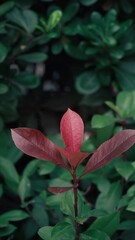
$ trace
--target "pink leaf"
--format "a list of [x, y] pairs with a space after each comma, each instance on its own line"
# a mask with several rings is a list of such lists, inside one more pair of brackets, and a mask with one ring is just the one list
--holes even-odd
[[119, 156], [124, 152], [130, 148], [135, 142], [135, 130], [123, 130], [114, 136], [109, 140], [103, 143], [95, 152], [89, 160], [86, 166], [82, 175], [83, 175], [98, 169], [102, 167], [108, 163], [113, 159]]
[[69, 109], [68, 109], [66, 113], [63, 116], [61, 120], [60, 126], [61, 134], [65, 144], [66, 148], [67, 151], [72, 152], [79, 152], [81, 148], [83, 137], [84, 129], [84, 125], [82, 120], [80, 116], [75, 112]]
[[11, 130], [12, 136], [14, 142], [17, 147], [18, 148], [26, 154], [31, 156], [37, 158], [44, 160], [47, 160], [51, 162], [64, 168], [67, 168], [67, 166], [61, 156], [61, 155], [57, 149], [55, 144], [52, 142], [47, 138], [38, 130], [27, 128], [16, 128]]
[[54, 194], [59, 194], [70, 190], [74, 188], [72, 187], [49, 187], [48, 190], [49, 191]]
[[56, 148], [61, 152], [61, 153], [68, 161], [72, 167], [73, 168], [75, 169], [79, 164], [81, 164], [84, 159], [88, 157], [91, 153], [81, 152], [69, 152], [59, 147]]

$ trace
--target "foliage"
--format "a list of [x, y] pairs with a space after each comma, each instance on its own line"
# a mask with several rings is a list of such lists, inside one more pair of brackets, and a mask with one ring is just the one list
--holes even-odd
[[[64, 151], [64, 146], [59, 131], [59, 124], [61, 116], [69, 108], [73, 109], [83, 117], [85, 129], [81, 150], [85, 154], [80, 157], [81, 164], [77, 164], [79, 155], [73, 156], [67, 160], [76, 167], [77, 179], [84, 171], [84, 166], [92, 172], [85, 174], [81, 179], [78, 187], [79, 201], [79, 215], [76, 219], [80, 226], [80, 239], [85, 240], [94, 239], [120, 239], [125, 240], [134, 239], [135, 233], [134, 229], [135, 225], [134, 219], [135, 205], [135, 165], [134, 158], [135, 146], [102, 168], [92, 171], [100, 166], [100, 162], [104, 163], [102, 156], [98, 164], [93, 166], [86, 153], [94, 153], [90, 160], [94, 159], [100, 152], [100, 145], [104, 147], [108, 139], [111, 144], [114, 135], [120, 137], [120, 130], [135, 129], [134, 99], [135, 91], [135, 72], [134, 68], [135, 58], [135, 52], [134, 43], [135, 39], [134, 28], [134, 16], [135, 6], [133, 0], [102, 0], [73, 0], [66, 1], [50, 0], [2, 0], [0, 4], [0, 131], [0, 192], [1, 204], [0, 227], [0, 238], [21, 240], [40, 239], [68, 239], [74, 236], [74, 226], [72, 182], [72, 176], [65, 168], [65, 161], [62, 168], [59, 167], [62, 161], [60, 156], [58, 165], [45, 161], [40, 161], [34, 158], [39, 156], [28, 157], [18, 150], [11, 139], [10, 128], [25, 127], [41, 130], [47, 136], [46, 141], [53, 146], [59, 146], [57, 150], [67, 155]], [[48, 192], [48, 188], [55, 193], [60, 191], [63, 193], [53, 195]], [[109, 144], [109, 156], [112, 150]], [[60, 236], [59, 228], [63, 230]], [[67, 129], [64, 125], [62, 132]], [[61, 189], [54, 188], [61, 185]], [[65, 213], [70, 217], [65, 218]], [[109, 158], [105, 158], [106, 164]], [[66, 140], [65, 144], [71, 143]], [[70, 191], [64, 192], [67, 188]]]

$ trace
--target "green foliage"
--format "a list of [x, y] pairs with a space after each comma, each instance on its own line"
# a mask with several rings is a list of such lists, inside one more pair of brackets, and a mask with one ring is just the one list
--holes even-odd
[[[22, 126], [35, 127], [47, 134], [58, 146], [65, 147], [58, 133], [59, 129], [58, 125], [62, 113], [69, 107], [78, 111], [84, 119], [85, 125], [85, 135], [82, 150], [86, 152], [93, 152], [101, 144], [123, 128], [130, 128], [135, 129], [135, 49], [134, 16], [135, 6], [133, 1], [123, 0], [112, 1], [84, 0], [55, 1], [43, 0], [17, 0], [1, 2], [0, 7], [0, 119], [0, 196], [1, 204], [0, 227], [0, 239], [29, 240], [33, 239], [58, 240], [75, 239], [74, 226], [73, 190], [57, 195], [50, 195], [46, 188], [54, 186], [72, 186], [70, 174], [48, 162], [29, 158], [16, 148], [11, 140], [9, 128]], [[81, 181], [79, 188], [79, 213], [77, 220], [80, 226], [80, 240], [118, 240], [134, 240], [135, 230], [134, 214], [135, 210], [135, 150], [134, 145], [131, 150], [102, 169], [87, 175]], [[83, 163], [78, 169], [78, 177], [83, 172], [84, 166]]]

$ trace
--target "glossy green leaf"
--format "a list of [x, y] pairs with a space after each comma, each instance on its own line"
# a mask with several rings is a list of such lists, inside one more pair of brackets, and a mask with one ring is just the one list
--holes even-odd
[[5, 59], [7, 57], [8, 51], [7, 47], [2, 43], [0, 41], [0, 63], [2, 63]]
[[135, 80], [135, 74], [127, 72], [125, 69], [118, 68], [120, 69], [116, 68], [118, 69], [115, 69], [115, 73], [119, 84], [122, 90], [128, 90], [130, 91], [135, 89], [135, 83], [134, 78]]
[[98, 146], [104, 142], [104, 141], [108, 140], [111, 136], [112, 135], [115, 122], [115, 120], [113, 116], [114, 115], [103, 115], [95, 114], [92, 118], [91, 124], [93, 131], [95, 135], [93, 136], [93, 140], [96, 146]]
[[126, 180], [128, 180], [130, 176], [134, 173], [134, 168], [131, 163], [125, 160], [119, 159], [117, 159], [119, 160], [115, 162], [115, 167], [118, 173]]
[[24, 199], [28, 197], [30, 193], [31, 185], [29, 180], [27, 176], [25, 175], [24, 175], [21, 180], [19, 184], [18, 191], [19, 196], [22, 201], [26, 200]]
[[135, 197], [133, 197], [129, 202], [127, 208], [126, 208], [128, 211], [135, 212]]
[[52, 240], [51, 235], [53, 229], [54, 228], [50, 226], [47, 226], [43, 227], [38, 230], [38, 235], [42, 238], [40, 239], [47, 240]]
[[[17, 84], [18, 83], [22, 85], [27, 88], [32, 89], [38, 87], [40, 83], [40, 80], [35, 74], [27, 72], [21, 72], [21, 73], [15, 76], [15, 80]], [[29, 56], [28, 57], [29, 59]]]
[[38, 160], [33, 160], [29, 162], [26, 166], [23, 172], [23, 176], [29, 177], [35, 173], [37, 171], [40, 164], [40, 161]]
[[3, 193], [3, 186], [4, 185], [0, 184], [0, 199], [2, 197]]
[[16, 24], [26, 31], [26, 32], [31, 33], [34, 31], [38, 22], [37, 14], [33, 11], [28, 9], [20, 9], [17, 8], [13, 9], [9, 14], [8, 12], [7, 19], [10, 21]]
[[60, 10], [56, 10], [52, 12], [49, 17], [47, 24], [47, 30], [50, 31], [57, 26], [57, 25], [60, 21], [62, 17], [62, 12]]
[[0, 16], [2, 16], [12, 9], [14, 7], [15, 3], [12, 1], [8, 1], [0, 5]]
[[89, 6], [97, 2], [99, 0], [80, 0], [81, 3], [85, 6]]
[[7, 227], [3, 228], [0, 229], [0, 237], [4, 237], [9, 235], [14, 232], [17, 228], [17, 227], [11, 224], [10, 223]]
[[71, 224], [64, 222], [66, 223], [60, 223], [56, 225], [55, 226], [52, 231], [52, 240], [69, 240], [69, 239], [73, 240], [75, 239], [75, 235], [73, 226]]
[[4, 222], [17, 221], [23, 220], [29, 217], [29, 215], [25, 212], [21, 210], [11, 210], [11, 211], [4, 213], [0, 216], [0, 222]]
[[135, 117], [135, 91], [123, 91], [121, 92], [117, 95], [116, 104], [120, 110], [121, 112], [122, 117]]
[[0, 171], [4, 178], [7, 185], [10, 190], [11, 188], [11, 190], [16, 192], [19, 182], [19, 176], [13, 164], [10, 160], [6, 159], [7, 158], [0, 157]]
[[53, 172], [54, 168], [55, 170], [55, 165], [49, 162], [44, 162], [42, 163], [41, 163], [39, 167], [39, 172], [38, 170], [39, 174], [40, 175], [42, 175], [51, 174], [49, 173]]
[[32, 63], [39, 63], [45, 61], [47, 59], [47, 55], [44, 53], [37, 52], [33, 53], [23, 54], [16, 58], [19, 60], [21, 60], [25, 62]]
[[101, 209], [107, 211], [109, 213], [111, 213], [116, 210], [117, 207], [121, 196], [121, 188], [119, 182], [115, 182], [111, 184], [109, 188], [105, 191], [101, 192], [101, 193], [98, 197], [96, 203], [96, 209]]
[[75, 2], [70, 4], [69, 4], [64, 11], [64, 13], [62, 17], [62, 23], [64, 23], [70, 21], [77, 13], [79, 9], [79, 3]]
[[9, 130], [3, 130], [0, 134], [0, 147], [1, 145], [0, 156], [1, 156], [7, 159], [9, 159], [14, 163], [18, 161], [23, 154], [20, 150], [19, 151], [11, 140], [11, 135]]
[[9, 89], [7, 85], [3, 83], [0, 83], [0, 94], [4, 94], [7, 93]]
[[[88, 234], [87, 234], [86, 235], [84, 231], [84, 235], [83, 233], [80, 239], [81, 240], [100, 240], [98, 239], [107, 240], [111, 240], [107, 234], [106, 233], [95, 229], [96, 230], [90, 230]], [[86, 232], [87, 233], [87, 230]]]
[[92, 94], [98, 91], [100, 87], [100, 85], [97, 79], [97, 77], [95, 73], [93, 72], [87, 71], [79, 75], [76, 79], [76, 88], [78, 91], [79, 92], [83, 94]]
[[115, 233], [119, 226], [120, 219], [120, 215], [119, 212], [115, 212], [115, 213], [110, 214], [106, 216], [101, 217], [94, 221], [90, 227], [86, 232], [89, 236], [89, 231], [94, 230], [100, 230], [104, 232], [108, 235], [111, 236]]

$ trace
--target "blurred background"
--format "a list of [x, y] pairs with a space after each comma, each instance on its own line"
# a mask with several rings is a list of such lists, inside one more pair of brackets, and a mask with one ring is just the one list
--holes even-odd
[[[25, 155], [16, 148], [11, 138], [10, 128], [19, 127], [27, 127], [39, 129], [59, 146], [63, 145], [59, 132], [59, 125], [61, 117], [68, 107], [79, 113], [85, 122], [85, 136], [82, 151], [93, 151], [102, 143], [121, 130], [127, 128], [135, 129], [135, 2], [131, 0], [34, 0], [15, 0], [11, 1], [1, 0], [0, 5], [0, 181], [0, 209], [1, 213], [0, 222], [0, 239], [13, 239], [17, 240], [28, 239], [40, 239], [37, 234], [38, 229], [43, 226], [56, 224], [63, 216], [58, 206], [58, 197], [48, 194], [47, 187], [57, 183], [61, 186], [68, 186], [70, 178], [65, 172], [49, 163], [33, 159]], [[80, 189], [85, 197], [85, 201], [97, 209], [105, 210], [110, 214], [117, 208], [123, 208], [121, 218], [124, 223], [118, 230], [114, 230], [115, 235], [112, 239], [130, 240], [135, 239], [135, 235], [133, 215], [135, 211], [135, 173], [135, 146], [129, 152], [106, 167], [87, 177], [82, 181]], [[105, 206], [105, 202], [110, 198], [111, 193], [110, 205]], [[82, 164], [79, 172], [84, 168]], [[90, 226], [88, 221], [85, 226]], [[92, 187], [89, 189], [90, 183]]]

